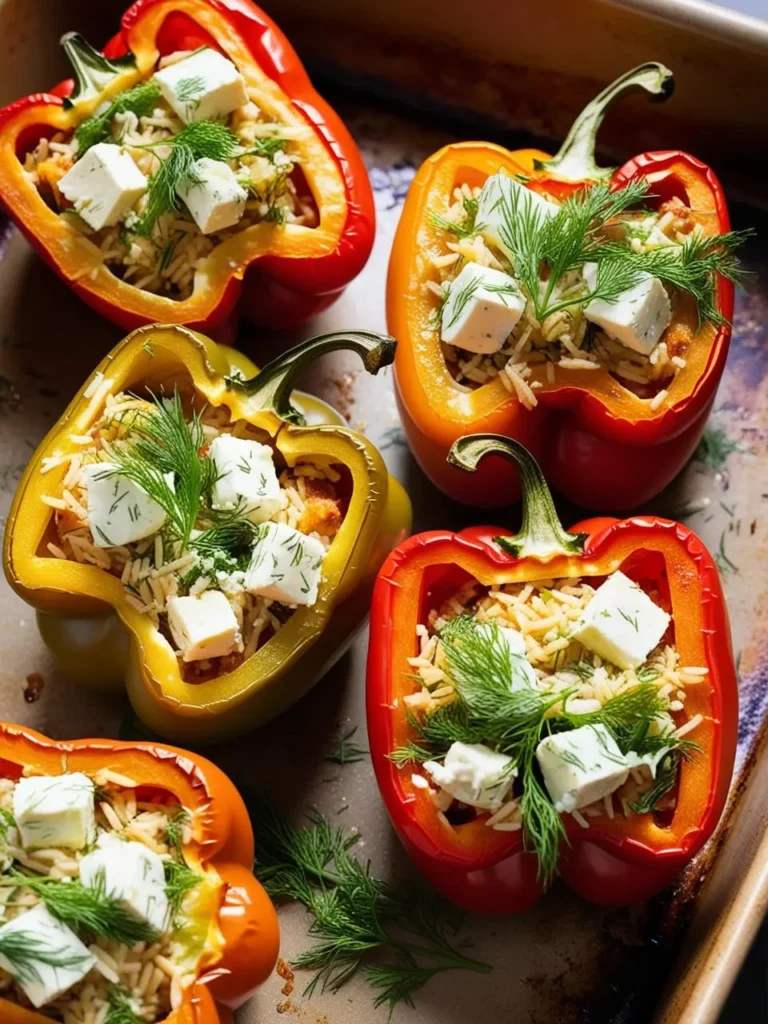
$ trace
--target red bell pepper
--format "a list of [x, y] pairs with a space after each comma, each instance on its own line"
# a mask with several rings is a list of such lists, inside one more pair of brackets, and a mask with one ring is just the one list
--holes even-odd
[[[458, 184], [478, 187], [499, 170], [526, 177], [528, 188], [561, 200], [597, 182], [608, 182], [615, 190], [640, 177], [650, 185], [649, 205], [655, 207], [676, 197], [685, 204], [705, 235], [725, 233], [731, 228], [724, 193], [713, 171], [694, 157], [678, 151], [645, 152], [615, 170], [597, 166], [594, 154], [596, 133], [612, 101], [640, 86], [660, 101], [671, 93], [672, 73], [659, 64], [646, 64], [625, 74], [594, 99], [577, 119], [559, 153], [553, 159], [538, 150], [511, 151], [483, 141], [451, 144], [427, 159], [413, 180], [394, 241], [388, 279], [388, 327], [399, 342], [395, 371], [399, 406], [408, 442], [422, 468], [438, 487], [455, 499], [474, 506], [494, 507], [519, 497], [519, 483], [515, 467], [485, 464], [471, 479], [445, 460], [455, 439], [471, 432], [494, 432], [517, 439], [535, 454], [554, 489], [585, 507], [612, 510], [634, 508], [662, 490], [688, 461], [703, 431], [726, 360], [731, 332], [729, 324], [698, 323], [693, 302], [680, 302], [665, 336], [671, 351], [685, 358], [685, 365], [670, 382], [662, 405], [635, 394], [605, 370], [554, 367], [554, 378], [547, 377], [543, 366], [533, 367], [538, 405], [529, 410], [495, 378], [471, 391], [456, 384], [447, 367], [435, 323], [435, 297], [426, 286], [437, 274], [428, 254], [444, 230], [434, 218]], [[733, 283], [718, 276], [715, 306], [726, 322], [733, 316]]]
[[523, 490], [522, 528], [516, 536], [498, 527], [474, 527], [457, 534], [439, 529], [411, 537], [391, 554], [379, 574], [373, 597], [367, 683], [367, 713], [371, 754], [382, 796], [396, 831], [418, 868], [441, 893], [468, 910], [496, 913], [518, 912], [535, 902], [543, 891], [537, 860], [521, 832], [497, 832], [485, 826], [483, 817], [452, 827], [438, 812], [428, 791], [413, 784], [411, 767], [398, 768], [387, 755], [418, 735], [409, 720], [403, 698], [413, 691], [406, 660], [417, 653], [416, 626], [470, 578], [486, 585], [549, 578], [605, 576], [620, 568], [632, 578], [655, 581], [667, 598], [673, 619], [674, 639], [683, 664], [707, 666], [709, 683], [687, 689], [686, 713], [704, 716], [695, 736], [701, 753], [681, 765], [675, 811], [670, 821], [657, 821], [655, 814], [591, 818], [585, 830], [569, 814], [563, 819], [569, 841], [561, 848], [558, 871], [576, 892], [593, 902], [620, 905], [645, 900], [668, 885], [714, 831], [727, 796], [736, 750], [738, 693], [727, 612], [716, 566], [702, 542], [685, 525], [649, 515], [623, 520], [602, 517], [581, 522], [568, 534], [561, 526], [541, 471], [529, 453], [518, 443], [496, 435], [477, 435], [459, 440], [450, 456], [457, 471], [473, 470], [483, 458], [495, 474], [503, 458], [513, 459], [521, 475]]
[[[64, 81], [48, 93], [33, 94], [0, 110], [0, 202], [50, 266], [94, 309], [126, 330], [154, 322], [184, 324], [231, 341], [240, 314], [267, 328], [289, 328], [307, 320], [332, 303], [366, 263], [372, 247], [375, 221], [373, 196], [361, 156], [339, 116], [316, 94], [296, 53], [272, 20], [248, 0], [139, 0], [123, 15], [120, 32], [107, 43], [102, 56], [72, 32], [61, 41], [73, 65], [77, 81]], [[118, 279], [44, 201], [25, 174], [20, 159], [44, 135], [71, 131], [103, 102], [149, 76], [160, 56], [205, 45], [223, 51], [246, 77], [248, 86], [282, 108], [291, 122], [311, 127], [306, 140], [296, 140], [301, 153], [301, 170], [315, 198], [320, 223], [313, 229], [274, 225], [240, 238], [239, 245], [223, 259], [208, 256], [191, 297], [179, 301], [144, 291]]]

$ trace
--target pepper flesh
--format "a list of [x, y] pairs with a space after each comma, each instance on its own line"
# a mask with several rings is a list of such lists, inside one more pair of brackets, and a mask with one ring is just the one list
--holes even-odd
[[[103, 51], [112, 59], [133, 53], [135, 63], [117, 63], [114, 75], [100, 90], [79, 90], [71, 106], [65, 105], [74, 83], [64, 81], [51, 92], [31, 95], [0, 110], [0, 202], [43, 258], [81, 298], [108, 319], [126, 329], [157, 322], [186, 324], [232, 341], [239, 313], [268, 328], [292, 328], [328, 306], [365, 265], [373, 243], [375, 218], [372, 193], [361, 156], [342, 121], [315, 92], [294, 50], [274, 22], [247, 0], [140, 0], [123, 15], [120, 32]], [[210, 45], [235, 62], [250, 89], [276, 121], [307, 129], [296, 143], [301, 157], [301, 167], [318, 209], [318, 227], [262, 222], [216, 246], [197, 273], [193, 295], [180, 301], [139, 289], [110, 273], [94, 244], [48, 207], [24, 172], [19, 158], [42, 134], [71, 131], [105, 101], [149, 76], [160, 55]]]
[[413, 536], [390, 555], [378, 576], [372, 604], [367, 685], [367, 718], [372, 758], [382, 796], [397, 833], [420, 871], [447, 897], [468, 910], [511, 914], [532, 905], [543, 894], [535, 854], [526, 850], [522, 832], [494, 832], [480, 819], [452, 827], [438, 814], [428, 791], [413, 784], [410, 768], [398, 769], [388, 758], [389, 752], [417, 737], [406, 716], [403, 698], [413, 691], [406, 660], [416, 654], [416, 625], [426, 622], [426, 614], [470, 578], [484, 585], [582, 576], [603, 577], [621, 568], [635, 578], [655, 578], [668, 588], [675, 640], [683, 664], [707, 666], [709, 683], [687, 690], [686, 712], [705, 716], [694, 737], [702, 748], [695, 758], [681, 765], [676, 808], [670, 824], [658, 824], [653, 814], [592, 818], [584, 830], [568, 815], [564, 820], [569, 842], [561, 851], [558, 870], [569, 886], [591, 902], [619, 905], [643, 901], [667, 886], [712, 834], [726, 801], [736, 749], [738, 696], [727, 612], [717, 569], [705, 546], [686, 526], [650, 515], [623, 520], [604, 517], [579, 523], [567, 537], [584, 534], [582, 549], [570, 551], [535, 543], [537, 531], [550, 535], [539, 505], [519, 536], [525, 538], [519, 558], [502, 550], [494, 538], [515, 539], [509, 530], [479, 526], [460, 532], [434, 531]]
[[[68, 619], [46, 633], [64, 647], [68, 664], [83, 662], [85, 681], [94, 674], [91, 663], [113, 634], [102, 616], [112, 607], [130, 636], [127, 666], [121, 652], [110, 660], [141, 719], [157, 735], [208, 743], [256, 727], [280, 713], [306, 693], [342, 653], [365, 618], [375, 574], [388, 552], [410, 531], [411, 507], [403, 488], [389, 476], [379, 452], [363, 436], [341, 426], [317, 423], [327, 406], [305, 396], [301, 408], [314, 411], [314, 426], [297, 426], [286, 422], [274, 409], [288, 416], [283, 396], [270, 404], [232, 381], [233, 377], [273, 380], [268, 366], [262, 376], [244, 355], [179, 326], [158, 326], [136, 330], [115, 347], [95, 371], [113, 380], [116, 391], [148, 387], [155, 393], [185, 383], [209, 405], [227, 407], [233, 421], [241, 418], [267, 431], [289, 467], [299, 460], [344, 465], [352, 486], [345, 518], [326, 556], [316, 605], [299, 608], [279, 632], [236, 669], [207, 682], [191, 683], [182, 680], [176, 656], [148, 616], [131, 607], [120, 579], [96, 567], [49, 557], [46, 548], [52, 511], [40, 498], [62, 484], [60, 469], [41, 474], [41, 460], [56, 450], [65, 455], [77, 450], [70, 435], [84, 435], [100, 413], [89, 411], [83, 387], [38, 449], [19, 485], [6, 528], [4, 561], [7, 578], [18, 594], [40, 611]], [[295, 373], [301, 369], [302, 353], [318, 341], [306, 343], [270, 366], [291, 362]], [[81, 616], [97, 616], [93, 631]]]
[[[190, 814], [192, 838], [184, 847], [184, 857], [189, 866], [208, 877], [211, 891], [199, 908], [200, 918], [197, 922], [192, 911], [191, 930], [208, 927], [195, 981], [184, 990], [181, 1004], [158, 1024], [230, 1024], [233, 1010], [246, 1001], [271, 973], [278, 955], [279, 933], [276, 912], [260, 883], [253, 877], [254, 843], [253, 832], [246, 808], [236, 788], [218, 767], [196, 754], [156, 743], [128, 743], [98, 738], [65, 742], [53, 741], [32, 730], [0, 722], [0, 768], [4, 777], [19, 777], [26, 766], [49, 775], [80, 771], [91, 775], [108, 768], [154, 791], [172, 795]], [[51, 1019], [0, 997], [0, 1016], [5, 1024], [43, 1024]]]
[[[556, 159], [534, 148], [512, 152], [491, 143], [470, 142], [448, 145], [426, 160], [412, 182], [394, 241], [387, 283], [388, 328], [400, 341], [395, 368], [398, 403], [407, 438], [420, 465], [438, 487], [455, 499], [474, 506], [496, 506], [520, 496], [515, 467], [490, 459], [471, 479], [445, 461], [451, 445], [467, 432], [496, 433], [516, 438], [536, 456], [554, 489], [583, 506], [605, 510], [628, 509], [643, 503], [663, 489], [688, 461], [702, 433], [726, 361], [731, 327], [698, 322], [694, 302], [683, 295], [665, 340], [686, 349], [686, 364], [670, 382], [664, 405], [656, 409], [623, 386], [605, 370], [583, 370], [555, 366], [555, 382], [550, 384], [542, 368], [533, 367], [538, 404], [530, 411], [507, 391], [499, 377], [471, 391], [456, 385], [447, 368], [434, 325], [434, 299], [425, 285], [435, 274], [429, 257], [443, 230], [431, 220], [431, 212], [441, 210], [456, 185], [482, 186], [487, 177], [499, 171], [527, 176], [530, 187], [562, 199], [606, 174], [594, 164], [592, 145], [604, 108], [592, 126], [592, 137], [574, 151], [572, 134]], [[726, 233], [731, 227], [723, 190], [711, 169], [690, 155], [677, 151], [643, 153], [608, 176], [613, 189], [636, 179], [646, 178], [655, 197], [652, 206], [677, 196], [693, 209], [704, 234]], [[729, 322], [733, 314], [734, 288], [721, 277], [716, 284], [716, 309]], [[581, 166], [593, 176], [576, 181], [561, 174]]]

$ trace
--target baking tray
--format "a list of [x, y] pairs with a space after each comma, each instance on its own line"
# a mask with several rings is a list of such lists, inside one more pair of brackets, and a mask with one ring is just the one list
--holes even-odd
[[[768, 679], [768, 353], [764, 337], [768, 299], [768, 217], [741, 201], [733, 207], [737, 225], [754, 224], [763, 240], [748, 247], [747, 261], [755, 273], [748, 296], [739, 296], [732, 349], [713, 419], [721, 458], [693, 462], [652, 508], [687, 521], [720, 557], [739, 661], [742, 713], [738, 776], [724, 825], [674, 890], [646, 906], [607, 910], [582, 903], [560, 884], [531, 911], [510, 919], [466, 918], [460, 940], [495, 969], [489, 978], [451, 972], [418, 993], [416, 1011], [398, 1007], [395, 1022], [470, 1024], [485, 1018], [527, 1024], [650, 1024], [709, 1024], [714, 1021], [763, 915], [768, 885], [766, 822]], [[534, 48], [541, 11], [528, 9], [515, 34], [501, 11], [502, 31], [482, 15], [491, 0], [473, 0], [471, 20], [465, 6], [442, 0], [439, 32], [429, 22], [436, 5], [420, 0], [378, 6], [331, 0], [316, 8], [303, 0], [283, 0], [267, 6], [297, 38], [318, 77], [360, 143], [376, 190], [379, 219], [374, 256], [340, 302], [302, 333], [266, 336], [244, 331], [241, 346], [262, 361], [309, 333], [354, 326], [384, 328], [384, 277], [391, 239], [410, 177], [425, 155], [456, 137], [557, 137], [583, 99], [618, 71], [653, 56], [681, 70], [680, 105], [649, 108], [639, 102], [607, 124], [606, 149], [620, 157], [649, 145], [672, 146], [680, 135], [695, 152], [706, 152], [737, 198], [755, 195], [766, 124], [758, 97], [768, 83], [768, 33], [763, 25], [695, 3], [548, 3], [550, 49], [544, 62]], [[119, 332], [88, 310], [36, 259], [16, 232], [2, 225], [0, 249], [0, 514], [6, 514], [15, 483], [39, 441]], [[240, 784], [266, 788], [296, 821], [311, 805], [363, 835], [358, 848], [377, 873], [398, 882], [413, 874], [386, 819], [368, 761], [339, 767], [324, 759], [340, 727], [360, 726], [355, 738], [364, 745], [365, 637], [361, 637], [328, 677], [296, 709], [252, 737], [206, 751]], [[4, 642], [0, 678], [1, 715], [60, 738], [131, 733], [135, 725], [125, 699], [76, 689], [58, 675], [39, 639], [31, 610], [3, 586], [0, 598]], [[389, 370], [371, 380], [347, 354], [326, 358], [305, 382], [372, 437], [415, 501], [416, 529], [469, 524], [474, 513], [449, 503], [426, 482], [410, 457], [399, 428]], [[0, 35], [7, 43], [0, 85], [2, 103], [65, 75], [54, 41], [63, 30], [76, 27], [95, 40], [108, 37], [121, 10], [119, 3], [7, 0], [0, 5]], [[387, 1010], [373, 1011], [367, 986], [356, 980], [338, 994], [302, 999], [303, 978], [298, 973], [291, 993], [285, 978], [275, 976], [237, 1017], [238, 1024], [275, 1024], [293, 1019], [306, 1024], [385, 1024]], [[285, 960], [307, 947], [307, 917], [299, 907], [281, 908]], [[589, 31], [570, 37], [576, 7], [596, 32], [623, 32], [601, 51]], [[732, 132], [702, 131], [710, 101], [713, 121]], [[515, 524], [513, 509], [494, 512], [494, 522]], [[555, 71], [556, 88], [542, 92], [547, 69]], [[459, 44], [462, 12], [467, 22], [463, 50]], [[515, 80], [508, 65], [530, 67]], [[728, 126], [728, 95], [737, 110]], [[471, 82], [469, 97], [458, 86]]]

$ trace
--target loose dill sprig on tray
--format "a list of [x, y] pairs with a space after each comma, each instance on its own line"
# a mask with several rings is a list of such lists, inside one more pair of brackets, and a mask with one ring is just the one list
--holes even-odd
[[57, 969], [77, 970], [87, 962], [85, 955], [74, 953], [68, 953], [53, 949], [36, 935], [18, 931], [0, 935], [0, 954], [7, 960], [9, 973], [19, 982], [42, 982], [39, 968], [41, 964]]
[[[104, 445], [107, 459], [117, 467], [115, 471], [104, 470], [105, 478], [118, 473], [139, 486], [164, 510], [168, 518], [166, 527], [182, 553], [188, 548], [191, 534], [200, 513], [202, 497], [210, 491], [216, 478], [215, 463], [200, 454], [205, 442], [200, 413], [194, 410], [188, 422], [181, 397], [176, 389], [172, 398], [152, 396], [154, 405], [132, 418], [129, 431], [123, 440]], [[172, 473], [173, 484], [165, 477]]]
[[101, 936], [118, 943], [131, 946], [138, 942], [154, 942], [159, 934], [148, 922], [141, 921], [125, 910], [119, 900], [107, 893], [104, 875], [102, 871], [96, 878], [96, 884], [92, 887], [87, 887], [77, 880], [63, 881], [49, 877], [35, 877], [16, 873], [2, 876], [2, 886], [25, 887], [38, 895], [50, 913], [55, 917], [74, 930], [97, 936]]
[[109, 1007], [103, 1024], [145, 1024], [145, 1018], [138, 1013], [133, 1002], [127, 992], [114, 986], [110, 990], [108, 996]]
[[[522, 190], [503, 191], [497, 204], [504, 218], [499, 237], [511, 255], [514, 273], [532, 304], [534, 315], [540, 322], [555, 312], [598, 299], [610, 302], [638, 282], [642, 273], [648, 273], [692, 296], [696, 303], [700, 320], [717, 324], [725, 322], [715, 305], [716, 274], [740, 284], [745, 276], [733, 251], [754, 233], [748, 230], [709, 236], [692, 235], [681, 245], [660, 246], [637, 253], [629, 245], [606, 241], [603, 230], [607, 223], [622, 213], [651, 197], [648, 182], [638, 178], [617, 191], [602, 183], [578, 192], [564, 201], [553, 217], [547, 219], [535, 205], [530, 195]], [[588, 263], [598, 264], [594, 286], [565, 298], [557, 296], [557, 287], [564, 274]], [[542, 267], [546, 268], [546, 280], [541, 288]]]
[[332, 827], [317, 810], [310, 813], [307, 827], [294, 828], [264, 799], [253, 797], [248, 801], [256, 836], [257, 874], [272, 898], [300, 901], [314, 918], [308, 932], [318, 942], [294, 960], [293, 967], [315, 972], [304, 993], [310, 995], [315, 989], [337, 991], [361, 969], [374, 993], [374, 1006], [388, 1005], [390, 1013], [399, 1002], [413, 1007], [413, 994], [434, 976], [447, 970], [464, 969], [487, 973], [491, 967], [461, 954], [453, 944], [457, 928], [454, 910], [438, 899], [410, 891], [404, 893], [371, 874], [370, 865], [362, 863], [349, 852], [360, 836]]
[[345, 730], [341, 728], [335, 743], [325, 756], [326, 761], [341, 765], [363, 761], [369, 754], [369, 749], [358, 746], [353, 740], [358, 728], [357, 726], [352, 726]]
[[77, 144], [77, 160], [94, 145], [104, 141], [112, 141], [112, 120], [119, 113], [132, 112], [138, 117], [147, 116], [152, 113], [161, 96], [160, 86], [153, 78], [118, 94], [103, 112], [85, 119], [77, 127], [74, 132], [74, 139]]
[[651, 682], [611, 698], [597, 711], [586, 714], [569, 713], [568, 702], [576, 688], [546, 693], [525, 685], [511, 689], [516, 669], [498, 624], [490, 622], [479, 627], [471, 615], [460, 615], [450, 621], [439, 633], [448, 676], [455, 689], [455, 700], [436, 709], [433, 713], [417, 716], [408, 711], [408, 721], [418, 737], [388, 755], [399, 768], [443, 757], [454, 742], [482, 743], [509, 757], [522, 788], [521, 817], [526, 847], [537, 854], [540, 878], [548, 884], [556, 870], [560, 846], [567, 839], [563, 823], [543, 784], [535, 757], [538, 744], [546, 734], [601, 724], [608, 730], [624, 755], [631, 750], [641, 756], [668, 750], [678, 758], [692, 755], [699, 748], [693, 742], [662, 733], [650, 735], [651, 726], [670, 705]]
[[197, 160], [205, 158], [221, 161], [231, 160], [237, 150], [237, 138], [225, 125], [213, 120], [203, 120], [186, 125], [177, 135], [144, 144], [141, 148], [152, 150], [169, 147], [170, 151], [162, 160], [160, 168], [149, 178], [146, 207], [139, 223], [134, 230], [141, 235], [151, 235], [157, 220], [163, 215], [180, 209], [177, 188], [181, 183], [201, 183], [194, 166]]

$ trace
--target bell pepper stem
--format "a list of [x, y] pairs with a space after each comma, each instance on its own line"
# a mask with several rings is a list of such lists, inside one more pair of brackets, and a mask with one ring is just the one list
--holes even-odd
[[64, 107], [69, 108], [79, 101], [99, 96], [114, 78], [124, 70], [135, 65], [135, 58], [130, 53], [123, 57], [110, 60], [88, 43], [83, 36], [75, 32], [68, 32], [61, 37], [60, 44], [73, 69], [75, 80], [75, 87], [70, 97], [64, 100]]
[[610, 106], [622, 96], [637, 89], [643, 89], [657, 102], [665, 101], [672, 94], [674, 86], [673, 73], [661, 63], [647, 62], [623, 74], [599, 93], [584, 109], [574, 122], [560, 150], [552, 159], [536, 162], [537, 169], [554, 172], [560, 178], [573, 181], [591, 180], [606, 181], [612, 176], [614, 168], [602, 168], [597, 165], [595, 155], [597, 133]]
[[374, 332], [362, 331], [342, 331], [331, 333], [307, 340], [270, 362], [253, 378], [246, 380], [229, 377], [228, 382], [231, 386], [244, 390], [262, 410], [273, 412], [277, 417], [285, 421], [300, 424], [304, 423], [303, 417], [291, 402], [291, 394], [301, 373], [319, 357], [333, 351], [346, 350], [355, 352], [360, 356], [367, 371], [375, 376], [381, 368], [393, 363], [396, 346], [395, 338]]
[[473, 472], [484, 457], [491, 454], [500, 455], [514, 462], [520, 475], [522, 495], [522, 521], [520, 530], [514, 537], [498, 537], [493, 539], [503, 550], [517, 558], [530, 557], [545, 561], [561, 555], [582, 555], [587, 533], [572, 534], [565, 530], [558, 517], [548, 485], [537, 462], [525, 447], [511, 438], [494, 434], [474, 434], [459, 438], [453, 445], [448, 455], [448, 463], [460, 469]]

